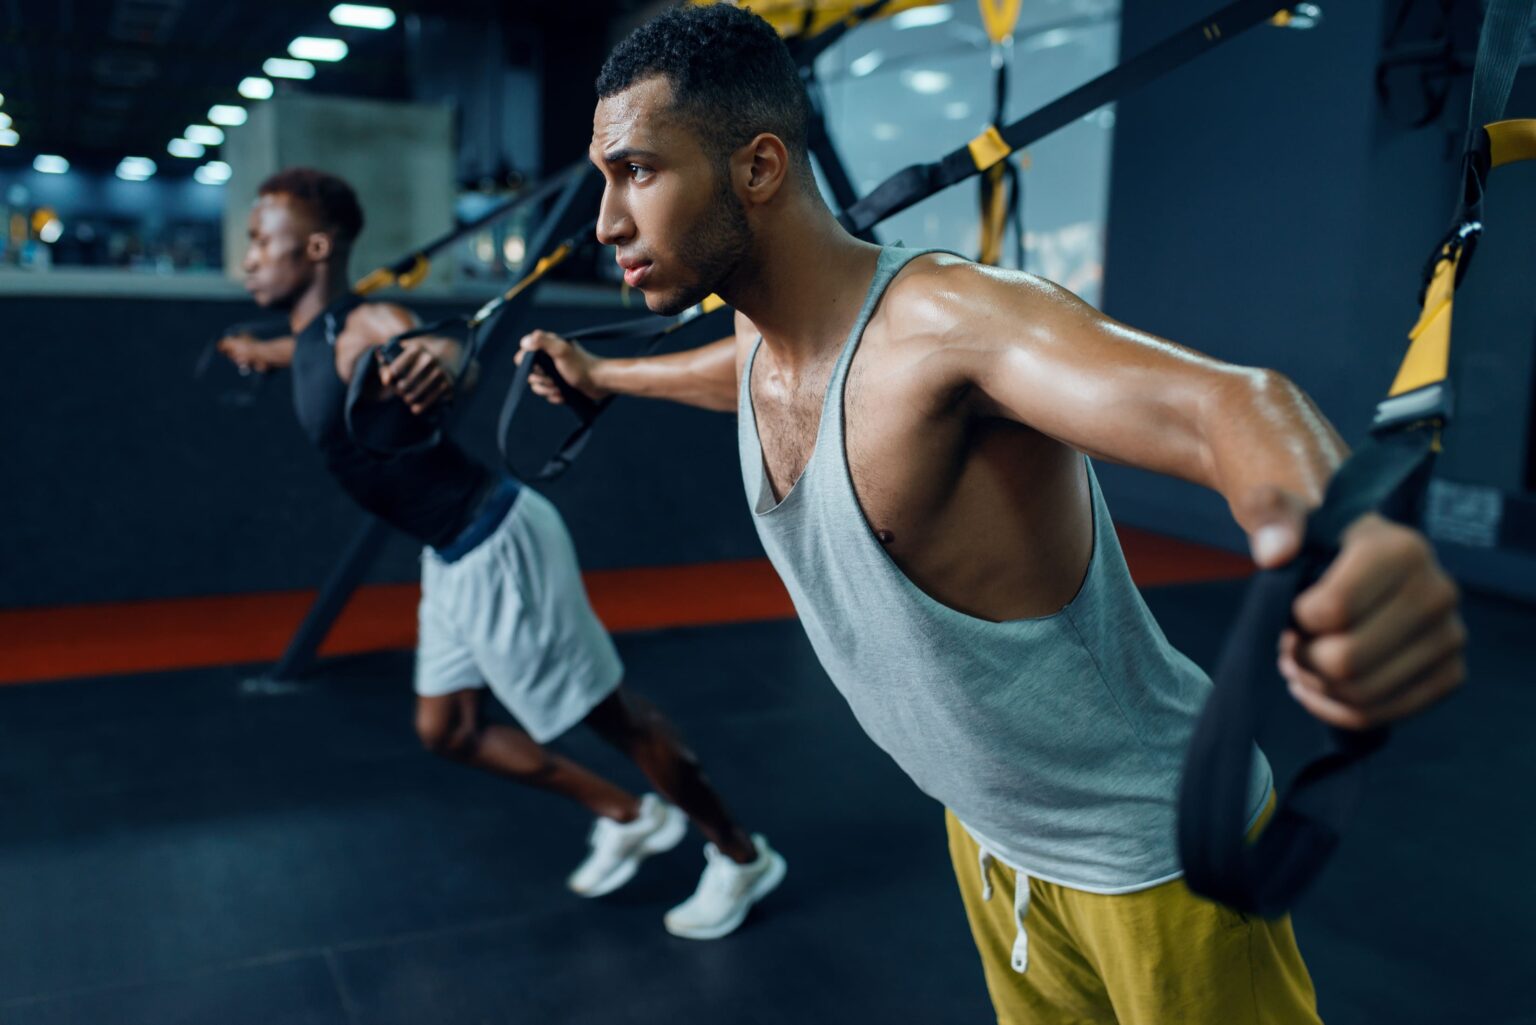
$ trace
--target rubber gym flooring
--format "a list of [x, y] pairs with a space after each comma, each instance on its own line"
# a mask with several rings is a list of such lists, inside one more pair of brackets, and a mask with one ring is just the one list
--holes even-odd
[[[789, 878], [734, 937], [708, 944], [673, 939], [661, 929], [660, 914], [691, 891], [703, 862], [696, 839], [648, 863], [629, 888], [592, 903], [567, 895], [561, 880], [582, 854], [587, 821], [573, 805], [423, 754], [412, 732], [408, 653], [341, 655], [296, 689], [251, 687], [252, 666], [216, 667], [0, 687], [0, 1021], [3, 1025], [220, 1023], [625, 1025], [629, 1023], [985, 1023], [990, 1014], [945, 852], [941, 815], [860, 732], [791, 620], [625, 632], [618, 641], [633, 683], [679, 722], [740, 818], [768, 834], [789, 860]], [[1536, 964], [1536, 834], [1528, 788], [1536, 773], [1536, 694], [1528, 661], [1536, 609], [1469, 596], [1472, 683], [1434, 713], [1399, 730], [1377, 766], [1369, 799], [1337, 859], [1295, 917], [1330, 1025], [1509, 1025], [1536, 1022], [1528, 981]], [[1208, 666], [1234, 608], [1239, 582], [1153, 587], [1147, 596], [1173, 642]], [[590, 738], [574, 735], [561, 746], [633, 786], [636, 774]]]

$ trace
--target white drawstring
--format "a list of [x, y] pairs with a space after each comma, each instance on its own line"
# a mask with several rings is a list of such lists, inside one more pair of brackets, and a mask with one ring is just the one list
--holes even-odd
[[1029, 906], [1030, 894], [1030, 877], [1022, 872], [1016, 872], [1014, 911], [1017, 932], [1012, 952], [1011, 967], [1017, 973], [1023, 974], [1028, 968], [1028, 935], [1023, 922]]
[[[1017, 932], [1011, 955], [1011, 967], [1017, 974], [1026, 972], [1028, 965], [1028, 937], [1024, 922], [1030, 899], [1030, 878], [1027, 873], [1015, 870], [1014, 918]], [[986, 848], [978, 844], [978, 861], [982, 886], [982, 902], [989, 902], [994, 894], [989, 873], [995, 858]]]

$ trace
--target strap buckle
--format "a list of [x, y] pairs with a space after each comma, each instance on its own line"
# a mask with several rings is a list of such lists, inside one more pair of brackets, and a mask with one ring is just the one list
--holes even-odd
[[1422, 304], [1440, 261], [1447, 259], [1455, 259], [1457, 264], [1455, 284], [1459, 286], [1475, 253], [1478, 241], [1485, 227], [1480, 220], [1467, 218], [1459, 221], [1437, 244], [1423, 267], [1418, 302]]
[[1441, 428], [1450, 420], [1453, 410], [1453, 392], [1447, 379], [1397, 396], [1386, 398], [1377, 404], [1370, 431], [1376, 436], [1423, 424]]

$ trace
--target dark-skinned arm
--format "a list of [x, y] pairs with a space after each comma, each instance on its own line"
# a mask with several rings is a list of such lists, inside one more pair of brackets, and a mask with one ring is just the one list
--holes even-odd
[[[401, 353], [388, 365], [380, 367], [380, 379], [386, 392], [396, 395], [406, 403], [413, 413], [420, 414], [472, 387], [478, 377], [478, 364], [473, 361], [466, 362], [466, 348], [454, 338], [425, 335], [404, 340], [401, 344]], [[348, 320], [344, 346], [339, 344], [336, 356], [338, 369], [344, 380], [349, 380], [358, 359], [395, 337], [417, 328], [418, 322], [410, 311], [396, 304], [372, 303], [358, 308]]]
[[[520, 362], [534, 351], [547, 352], [564, 380], [595, 401], [619, 394], [671, 401], [714, 411], [734, 412], [737, 404], [736, 339], [730, 336], [692, 349], [657, 356], [626, 358], [599, 358], [578, 344], [546, 331], [535, 331], [524, 337], [516, 359]], [[554, 382], [545, 374], [535, 369], [529, 376], [531, 390], [555, 405], [564, 401]]]
[[239, 333], [226, 336], [218, 341], [217, 350], [243, 371], [263, 373], [271, 370], [291, 367], [294, 355], [295, 339], [291, 336], [265, 340], [260, 340], [249, 334]]

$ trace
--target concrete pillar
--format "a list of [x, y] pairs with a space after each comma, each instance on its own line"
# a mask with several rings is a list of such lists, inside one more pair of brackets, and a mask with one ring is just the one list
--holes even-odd
[[[341, 176], [356, 189], [367, 220], [353, 257], [355, 277], [395, 259], [448, 230], [453, 224], [455, 194], [453, 122], [448, 107], [294, 94], [282, 95], [254, 107], [246, 125], [228, 130], [223, 153], [233, 172], [226, 191], [224, 246], [226, 273], [239, 278], [239, 262], [245, 245], [249, 207], [262, 180], [280, 168], [309, 166]], [[442, 291], [452, 283], [451, 261], [445, 254], [436, 260], [424, 290]]]

